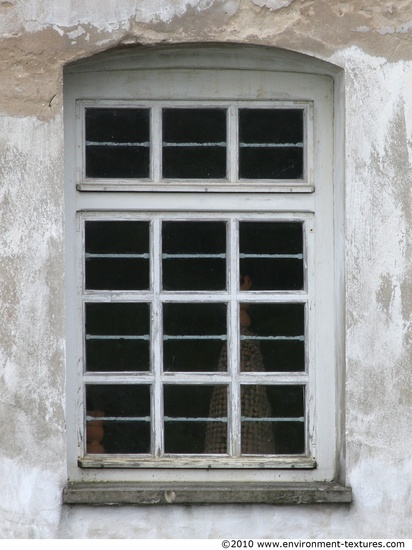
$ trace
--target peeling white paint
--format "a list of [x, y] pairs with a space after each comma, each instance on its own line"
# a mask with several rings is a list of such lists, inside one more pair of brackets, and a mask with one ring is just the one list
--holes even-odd
[[[324, 22], [314, 10], [323, 3], [286, 0], [102, 0], [98, 3], [81, 0], [0, 2], [0, 31], [4, 46], [1, 58], [4, 78], [0, 129], [0, 301], [2, 320], [0, 331], [0, 418], [4, 419], [0, 433], [0, 537], [5, 538], [65, 537], [140, 538], [327, 538], [352, 537], [412, 538], [411, 456], [412, 430], [412, 386], [410, 360], [412, 349], [412, 185], [412, 61], [399, 55], [412, 29], [410, 3], [405, 0], [384, 5], [376, 0], [360, 1], [349, 15], [352, 33], [336, 32], [336, 19], [343, 2], [327, 1], [329, 19]], [[239, 41], [292, 48], [323, 57], [345, 69], [345, 186], [346, 350], [346, 475], [354, 493], [354, 504], [347, 506], [288, 507], [242, 506], [108, 508], [62, 507], [61, 492], [65, 482], [64, 353], [63, 129], [61, 103], [61, 69], [66, 62], [116, 44], [123, 39], [148, 43], [182, 41]], [[31, 49], [36, 33], [45, 30], [57, 38], [60, 51], [47, 41], [33, 51], [21, 44], [25, 38]], [[235, 23], [217, 29], [223, 16], [234, 17]], [[362, 14], [360, 5], [370, 10]]]
[[412, 20], [409, 21], [397, 27], [387, 27], [379, 28], [378, 27], [377, 32], [382, 35], [399, 33], [404, 34], [410, 32], [412, 28]]
[[180, 17], [190, 8], [195, 8], [201, 11], [209, 9], [217, 0], [175, 0], [172, 2], [165, 2], [162, 0], [154, 0], [152, 1], [145, 1], [140, 3], [136, 11], [136, 21], [147, 23], [152, 22], [161, 22], [166, 23], [171, 21], [175, 17]]
[[[60, 29], [67, 29], [92, 23], [99, 31], [110, 32], [119, 29], [119, 22], [134, 21], [141, 23], [169, 22], [175, 17], [180, 17], [186, 13], [188, 9], [195, 9], [199, 12], [207, 11], [216, 7], [231, 17], [239, 8], [241, 0], [175, 0], [166, 2], [165, 0], [142, 0], [136, 3], [127, 1], [117, 2], [110, 0], [100, 0], [98, 9], [96, 10], [94, 3], [77, 0], [69, 0], [65, 2], [44, 2], [40, 0], [32, 0], [25, 5], [17, 3], [9, 8], [6, 15], [0, 18], [0, 33], [9, 33], [13, 30], [19, 32], [24, 31], [34, 33], [50, 26], [61, 32]], [[276, 4], [288, 5], [294, 0], [269, 0], [269, 4], [274, 5], [273, 9], [277, 9]]]
[[361, 26], [353, 28], [354, 32], [365, 33], [370, 32], [372, 29], [370, 27], [366, 26]]
[[60, 517], [60, 510], [59, 485], [62, 472], [58, 468], [52, 471], [48, 468], [35, 465], [24, 459], [16, 460], [5, 458], [0, 458], [0, 470], [3, 479], [7, 479], [7, 483], [2, 485], [2, 490], [0, 502], [0, 537], [4, 539], [25, 538], [29, 539], [42, 538], [52, 538], [58, 528]]
[[278, 10], [287, 7], [295, 1], [293, 0], [252, 0], [253, 4], [254, 4], [260, 7], [264, 7], [269, 9], [272, 10]]
[[78, 26], [78, 28], [73, 31], [67, 33], [67, 36], [72, 40], [86, 34], [86, 32], [84, 28], [80, 26]]

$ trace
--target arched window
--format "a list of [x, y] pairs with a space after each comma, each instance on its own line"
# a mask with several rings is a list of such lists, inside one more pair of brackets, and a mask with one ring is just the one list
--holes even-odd
[[[345, 501], [350, 493], [330, 485], [337, 477], [339, 385], [338, 363], [340, 310], [337, 255], [334, 104], [334, 72], [329, 66], [289, 53], [262, 48], [229, 46], [183, 46], [111, 52], [68, 67], [65, 74], [67, 276], [69, 480], [66, 501], [78, 502], [81, 484], [97, 479], [114, 482], [121, 489], [116, 501], [123, 501], [122, 482], [150, 483], [147, 489], [132, 492], [137, 502], [151, 501], [147, 495], [157, 487], [163, 496], [170, 482], [180, 481], [177, 501], [221, 501], [224, 484], [238, 482], [241, 488], [228, 499], [241, 502], [262, 500], [259, 484], [329, 482], [328, 490]], [[194, 480], [200, 484], [194, 492], [186, 488]], [[101, 502], [109, 499], [97, 490]]]

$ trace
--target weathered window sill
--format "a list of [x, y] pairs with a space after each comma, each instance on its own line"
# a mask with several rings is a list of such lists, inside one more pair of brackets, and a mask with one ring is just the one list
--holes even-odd
[[63, 496], [65, 504], [102, 505], [122, 505], [179, 504], [183, 505], [202, 504], [266, 504], [281, 505], [304, 504], [337, 503], [350, 503], [352, 499], [351, 489], [335, 483], [223, 483], [215, 484], [193, 483], [131, 483], [109, 482], [73, 482], [66, 485]]

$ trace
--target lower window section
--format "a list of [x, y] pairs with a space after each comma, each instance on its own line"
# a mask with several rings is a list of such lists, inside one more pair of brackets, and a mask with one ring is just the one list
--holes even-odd
[[148, 385], [111, 385], [88, 385], [86, 398], [87, 408], [86, 422], [87, 434], [87, 452], [94, 454], [147, 454], [151, 452], [150, 389]]
[[300, 386], [286, 386], [242, 385], [241, 390], [241, 454], [304, 454], [305, 448], [304, 388]]
[[235, 455], [238, 447], [235, 442], [240, 441], [240, 455], [302, 455], [305, 451], [305, 406], [304, 387], [297, 385], [259, 385], [245, 384], [240, 386], [240, 428], [228, 419], [228, 385], [213, 385], [165, 384], [163, 390], [163, 438], [156, 453], [155, 441], [151, 435], [154, 421], [152, 414], [151, 385], [87, 384], [87, 404], [86, 425], [88, 454], [115, 454], [164, 456], [173, 455]]
[[[227, 386], [166, 385], [164, 389], [164, 394], [165, 454], [202, 454], [210, 452], [227, 453], [227, 432], [228, 428], [227, 417]], [[217, 450], [209, 451], [207, 444], [207, 435], [218, 427], [223, 436], [224, 442]], [[219, 415], [213, 418], [210, 412], [210, 405], [212, 398], [218, 392], [221, 396]]]
[[314, 431], [309, 424], [312, 382], [310, 378], [312, 330], [309, 276], [309, 216], [246, 214], [187, 213], [183, 216], [164, 213], [141, 214], [129, 213], [120, 215], [84, 214], [82, 221], [83, 266], [82, 285], [83, 339], [82, 351], [85, 405], [81, 412], [85, 436], [80, 461], [106, 466], [111, 460], [130, 461], [131, 467], [224, 467], [255, 467], [263, 462], [284, 464], [287, 457], [306, 468], [314, 465], [309, 434]]

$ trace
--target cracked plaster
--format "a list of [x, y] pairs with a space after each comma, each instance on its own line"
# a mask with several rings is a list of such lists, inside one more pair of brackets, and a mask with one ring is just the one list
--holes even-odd
[[103, 0], [96, 9], [93, 3], [76, 0], [56, 3], [51, 1], [25, 0], [25, 2], [0, 2], [0, 67], [3, 77], [0, 82], [0, 112], [25, 116], [31, 114], [46, 119], [54, 116], [61, 108], [61, 73], [63, 64], [121, 44], [143, 44], [192, 41], [253, 43], [290, 49], [329, 60], [340, 51], [355, 46], [371, 55], [384, 57], [389, 61], [412, 58], [412, 16], [409, 0], [400, 0], [396, 3], [361, 0], [355, 5], [351, 2], [323, 0], [177, 0], [166, 2], [162, 0], [143, 0], [137, 4], [128, 0], [118, 2]]
[[[0, 507], [0, 537], [103, 537], [112, 536], [171, 537], [181, 535], [217, 538], [232, 536], [251, 538], [251, 524], [259, 537], [287, 536], [304, 537], [374, 536], [411, 537], [412, 502], [408, 482], [412, 466], [404, 444], [412, 441], [412, 391], [410, 375], [412, 299], [411, 291], [412, 223], [410, 174], [412, 170], [412, 9], [409, 1], [263, 0], [140, 0], [104, 0], [99, 2], [36, 0], [0, 1], [0, 202], [2, 283], [0, 293], [4, 328], [0, 332], [0, 378], [3, 389], [0, 404], [0, 416], [9, 419], [1, 433], [3, 492]], [[64, 349], [63, 310], [62, 73], [64, 64], [122, 44], [150, 45], [160, 42], [236, 42], [270, 45], [303, 52], [335, 63], [346, 70], [346, 135], [347, 389], [347, 470], [356, 500], [350, 512], [341, 507], [297, 511], [258, 507], [228, 508], [226, 516], [213, 506], [197, 514], [195, 509], [106, 510], [102, 516], [83, 508], [60, 510], [61, 487], [64, 482]]]

